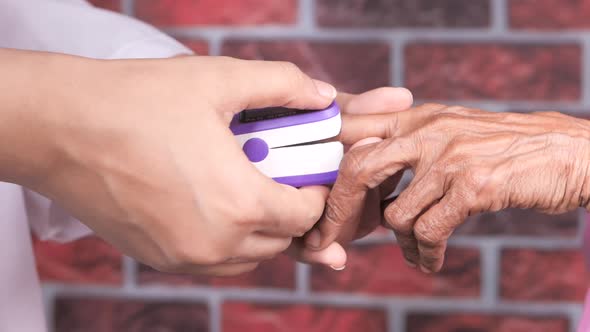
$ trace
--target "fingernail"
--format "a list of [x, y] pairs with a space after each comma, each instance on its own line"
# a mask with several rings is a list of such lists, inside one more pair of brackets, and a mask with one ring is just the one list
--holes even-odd
[[427, 274], [431, 274], [433, 272], [431, 271], [427, 268], [421, 265], [420, 268], [423, 273]]
[[337, 92], [335, 88], [330, 84], [317, 80], [313, 80], [317, 90], [320, 95], [326, 98], [330, 98], [332, 100], [336, 98]]
[[412, 101], [413, 100], [413, 96], [412, 92], [408, 89], [406, 88], [400, 87], [397, 89], [401, 89], [400, 90], [405, 92], [409, 97]]
[[411, 268], [415, 269], [417, 266], [416, 264], [410, 261], [406, 260], [405, 261], [406, 265]]
[[315, 229], [313, 229], [305, 238], [305, 242], [306, 246], [311, 247], [309, 248], [315, 249], [319, 248], [320, 244], [320, 234], [319, 230]]
[[340, 266], [342, 267], [337, 267], [330, 265], [330, 269], [331, 268], [336, 271], [341, 271], [345, 269], [346, 267], [346, 265]]

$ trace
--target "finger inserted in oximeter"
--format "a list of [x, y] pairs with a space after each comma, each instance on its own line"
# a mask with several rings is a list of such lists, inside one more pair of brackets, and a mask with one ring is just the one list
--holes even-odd
[[270, 108], [255, 110], [246, 110], [235, 116], [229, 126], [249, 160], [263, 173], [278, 182], [296, 187], [333, 184], [337, 176], [339, 166], [343, 156], [343, 145], [339, 142], [313, 143], [337, 136], [341, 129], [341, 120], [340, 111], [336, 103], [332, 103], [327, 109], [315, 111], [280, 108]]

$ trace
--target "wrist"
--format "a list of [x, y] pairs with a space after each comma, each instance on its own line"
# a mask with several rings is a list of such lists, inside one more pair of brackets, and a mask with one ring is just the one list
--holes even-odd
[[70, 89], [80, 81], [75, 78], [75, 63], [78, 58], [57, 54], [0, 49], [0, 72], [4, 73], [0, 81], [0, 181], [10, 182], [33, 188], [50, 173], [59, 155], [58, 150], [59, 140], [56, 135], [56, 126], [61, 120], [62, 113], [66, 109], [69, 97], [76, 94]]

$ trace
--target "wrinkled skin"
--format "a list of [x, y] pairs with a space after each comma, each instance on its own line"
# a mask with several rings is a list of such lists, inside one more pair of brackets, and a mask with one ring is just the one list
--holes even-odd
[[551, 112], [527, 114], [493, 113], [461, 107], [427, 104], [408, 111], [367, 117], [353, 123], [371, 132], [370, 136], [381, 137], [382, 141], [353, 149], [345, 156], [339, 177], [330, 194], [324, 216], [317, 227], [321, 238], [319, 247], [308, 244], [309, 248], [320, 249], [335, 241], [345, 243], [350, 239], [349, 235], [363, 225], [362, 213], [371, 191], [406, 169], [412, 169], [415, 175], [413, 181], [385, 211], [384, 216], [388, 226], [393, 230], [409, 265], [418, 266], [425, 272], [435, 272], [441, 270], [448, 238], [468, 216], [486, 211], [497, 211], [508, 208], [534, 209], [551, 214], [558, 214], [581, 207], [589, 208], [590, 192], [590, 125], [589, 121]]
[[[372, 119], [371, 116], [408, 110], [414, 101], [411, 92], [403, 88], [384, 87], [365, 92], [357, 95], [344, 93], [339, 93], [337, 101], [342, 113], [342, 130], [339, 136], [333, 139], [341, 141], [345, 147], [345, 151], [374, 142], [381, 141], [380, 137], [372, 137], [374, 131], [364, 125], [363, 120]], [[290, 255], [303, 262], [328, 265], [337, 270], [345, 268], [346, 254], [343, 247], [339, 243], [343, 244], [365, 236], [375, 230], [382, 223], [382, 200], [394, 191], [400, 180], [402, 174], [401, 173], [388, 179], [378, 186], [368, 191], [364, 207], [354, 227], [349, 227], [347, 232], [340, 235], [339, 242], [334, 242], [320, 250], [306, 248], [302, 243], [301, 239], [297, 239], [288, 251]], [[319, 246], [319, 231], [315, 231], [307, 235], [307, 240]]]

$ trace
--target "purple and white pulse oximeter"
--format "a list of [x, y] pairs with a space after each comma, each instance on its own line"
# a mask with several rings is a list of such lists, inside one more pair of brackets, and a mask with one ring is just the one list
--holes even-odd
[[336, 103], [332, 103], [328, 108], [316, 111], [296, 110], [278, 107], [244, 111], [235, 116], [230, 124], [230, 128], [249, 160], [264, 174], [283, 184], [299, 187], [314, 185], [326, 185], [333, 184], [337, 176], [340, 163], [343, 157], [343, 145], [339, 142], [313, 143], [338, 136], [341, 129], [341, 121], [340, 110]]

